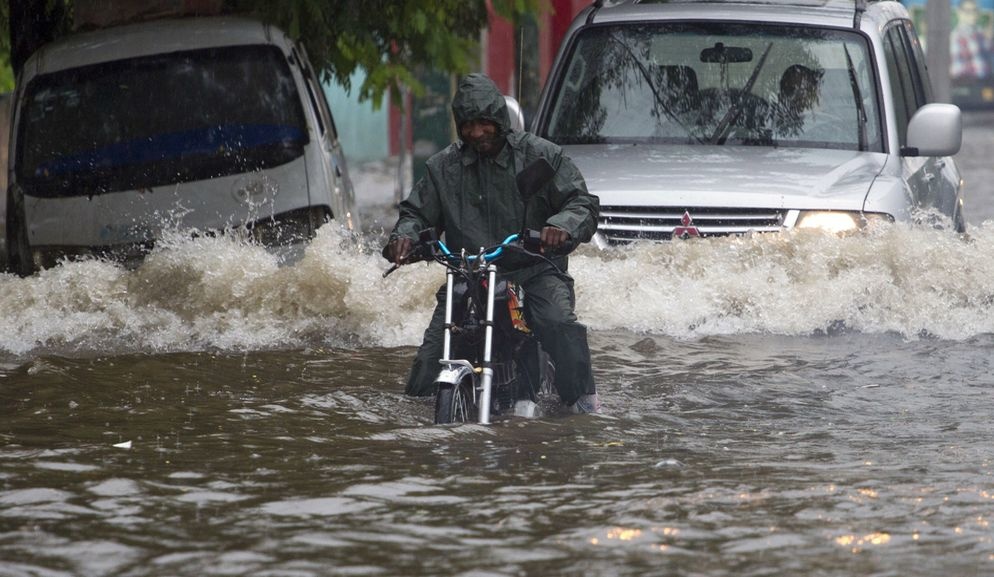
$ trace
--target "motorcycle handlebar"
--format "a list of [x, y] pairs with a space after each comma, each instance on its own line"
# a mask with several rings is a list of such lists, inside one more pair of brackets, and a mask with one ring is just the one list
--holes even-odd
[[[534, 257], [548, 261], [547, 257], [541, 254], [541, 231], [526, 229], [520, 233], [515, 233], [508, 236], [499, 244], [488, 248], [482, 249], [480, 255], [468, 255], [464, 258], [469, 262], [474, 262], [482, 258], [485, 264], [499, 259], [503, 254], [505, 249], [511, 247], [518, 247], [524, 253]], [[401, 264], [394, 264], [383, 273], [383, 279], [403, 265], [432, 259], [446, 264], [463, 257], [457, 254], [452, 253], [445, 243], [434, 235], [426, 235], [423, 232], [422, 237]]]

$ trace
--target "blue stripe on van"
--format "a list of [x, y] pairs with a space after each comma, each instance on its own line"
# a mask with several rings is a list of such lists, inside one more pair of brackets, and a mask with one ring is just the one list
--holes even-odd
[[59, 157], [38, 166], [33, 175], [39, 177], [69, 174], [83, 170], [103, 169], [134, 165], [150, 164], [161, 160], [225, 154], [236, 154], [240, 151], [267, 145], [280, 144], [284, 146], [301, 146], [307, 141], [303, 131], [298, 127], [282, 125], [227, 125], [152, 136], [142, 140], [116, 143], [97, 149]]

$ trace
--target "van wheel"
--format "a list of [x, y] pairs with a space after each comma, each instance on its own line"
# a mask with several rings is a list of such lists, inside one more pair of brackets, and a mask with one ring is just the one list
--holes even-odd
[[955, 232], [962, 234], [966, 232], [966, 224], [961, 210], [958, 210], [954, 219]]
[[6, 224], [7, 264], [8, 270], [24, 277], [31, 276], [35, 271], [34, 261], [28, 244], [26, 222], [23, 203], [23, 196], [12, 190], [8, 190]]
[[331, 214], [326, 208], [318, 206], [313, 206], [309, 211], [308, 216], [309, 220], [308, 225], [308, 239], [313, 239], [316, 235], [318, 227], [319, 228], [331, 220]]

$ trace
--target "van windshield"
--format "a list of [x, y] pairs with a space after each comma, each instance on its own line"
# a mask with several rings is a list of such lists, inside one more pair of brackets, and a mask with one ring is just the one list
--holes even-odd
[[16, 175], [27, 193], [46, 197], [90, 195], [207, 179], [278, 166], [300, 157], [309, 138], [300, 101], [285, 56], [274, 46], [238, 46], [178, 52], [137, 58], [65, 70], [37, 77], [26, 88], [20, 113]]
[[702, 21], [656, 24], [605, 25], [584, 30], [573, 45], [565, 72], [555, 89], [552, 110], [542, 135], [560, 144], [661, 142], [666, 143], [805, 147], [879, 151], [883, 148], [875, 79], [865, 38], [855, 32], [811, 27]]

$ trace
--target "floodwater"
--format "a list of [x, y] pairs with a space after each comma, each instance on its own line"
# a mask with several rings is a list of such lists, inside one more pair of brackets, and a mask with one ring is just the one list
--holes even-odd
[[229, 238], [170, 239], [134, 272], [101, 262], [69, 263], [27, 279], [0, 275], [0, 577], [125, 576], [575, 576], [977, 576], [994, 574], [994, 425], [994, 221], [994, 114], [968, 115], [961, 161], [966, 179], [969, 238], [907, 226], [885, 227], [866, 237], [836, 238], [800, 234], [694, 241], [579, 254], [572, 261], [580, 317], [588, 325], [604, 416], [568, 416], [547, 400], [548, 417], [497, 421], [493, 426], [433, 426], [430, 401], [403, 396], [403, 380], [443, 276], [439, 268], [417, 265], [382, 280], [375, 234], [360, 243], [326, 226], [298, 263], [283, 267], [266, 251]]
[[0, 275], [0, 577], [44, 576], [607, 575], [761, 576], [766, 575], [988, 575], [994, 573], [994, 425], [994, 225], [980, 224], [964, 239], [943, 231], [893, 225], [852, 239], [795, 234], [680, 242], [597, 252], [586, 248], [572, 260], [580, 318], [588, 324], [604, 416], [565, 416], [549, 401], [545, 418], [501, 420], [493, 425], [434, 426], [430, 401], [403, 396], [403, 379], [443, 276], [438, 266], [408, 266], [384, 280], [376, 249], [326, 226], [298, 263], [283, 267], [266, 251], [228, 238], [171, 239], [134, 272], [101, 261], [66, 264], [27, 279]]

